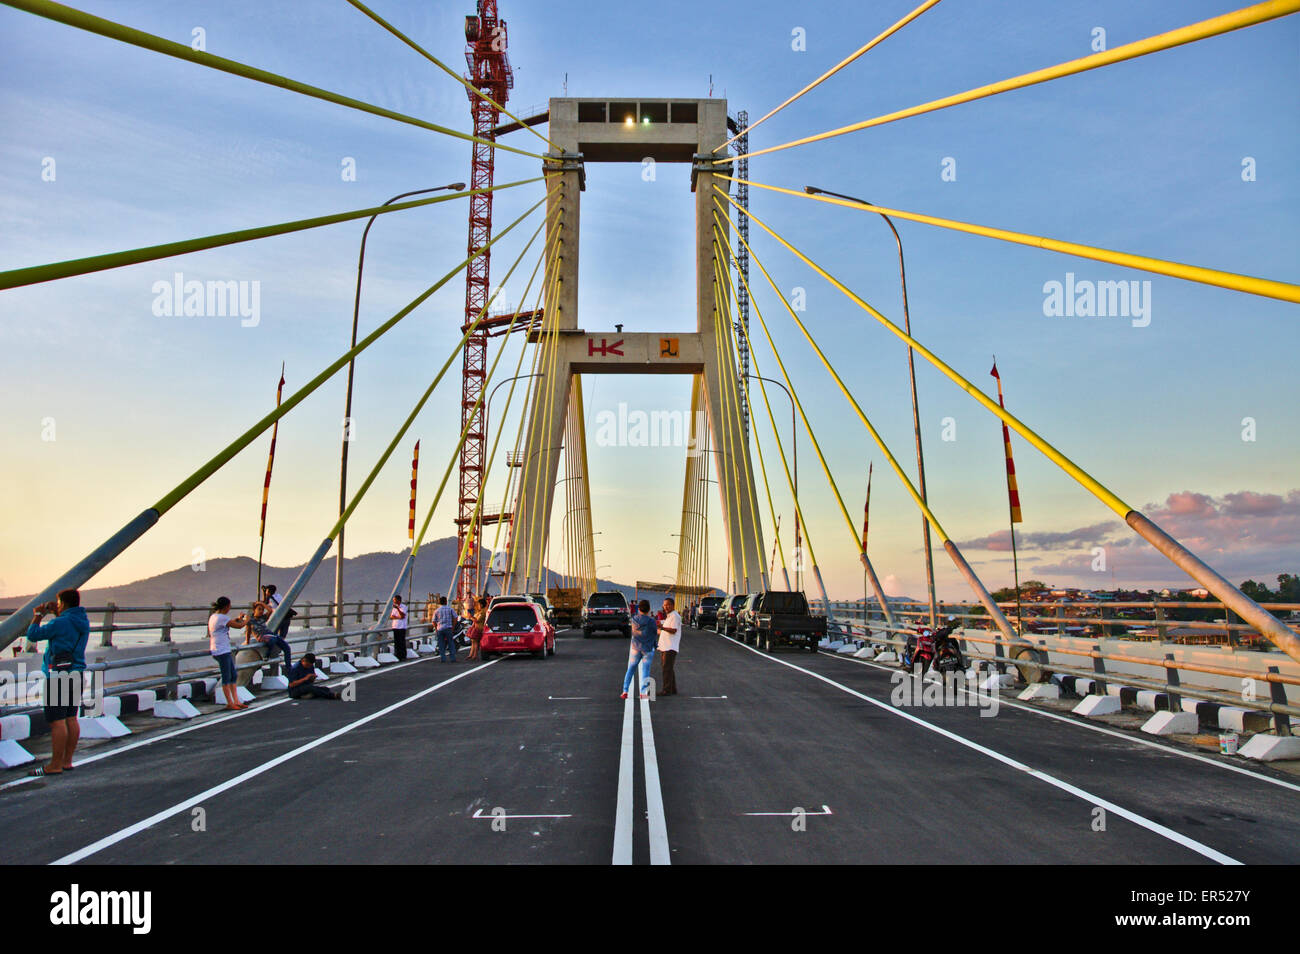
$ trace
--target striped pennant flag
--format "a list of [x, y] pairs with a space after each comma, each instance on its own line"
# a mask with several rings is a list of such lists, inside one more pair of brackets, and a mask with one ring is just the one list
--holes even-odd
[[408, 526], [408, 539], [413, 543], [415, 534], [416, 512], [416, 501], [420, 442], [417, 440], [414, 449], [411, 475]]
[[869, 516], [869, 509], [871, 485], [871, 480], [873, 463], [869, 463], [869, 470], [863, 521], [861, 548], [865, 552], [867, 548]]
[[[278, 419], [273, 426], [273, 430], [268, 459], [268, 463], [265, 475], [260, 517], [259, 540], [264, 540], [269, 494], [278, 433]], [[282, 372], [277, 388], [276, 406], [278, 410], [281, 403], [283, 388], [285, 384], [284, 366], [282, 362]]]
[[[1004, 443], [1011, 523], [1023, 522], [1021, 507], [1009, 433], [1008, 425], [1002, 422], [1002, 431]], [[1000, 407], [1005, 408], [1001, 378], [996, 365], [995, 357], [991, 375], [997, 379], [999, 402]]]

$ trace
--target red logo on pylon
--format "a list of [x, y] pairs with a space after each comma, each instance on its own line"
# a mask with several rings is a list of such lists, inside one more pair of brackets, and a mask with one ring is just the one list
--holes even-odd
[[590, 338], [588, 340], [589, 357], [598, 354], [605, 356], [611, 355], [624, 356], [622, 349], [624, 340], [620, 339], [613, 343], [607, 343], [607, 339], [602, 338], [599, 347], [595, 344], [594, 339]]

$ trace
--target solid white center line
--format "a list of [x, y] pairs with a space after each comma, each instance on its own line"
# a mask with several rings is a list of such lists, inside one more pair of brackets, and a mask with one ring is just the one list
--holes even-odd
[[498, 814], [494, 812], [484, 813], [481, 808], [475, 811], [471, 818], [492, 820], [499, 819], [551, 819], [572, 818], [573, 814]]
[[642, 742], [648, 818], [650, 859], [651, 865], [671, 865], [671, 859], [667, 834], [663, 800], [657, 763], [649, 699], [643, 698], [640, 703], [642, 731]]
[[768, 655], [728, 637], [723, 637], [762, 658], [803, 673], [883, 710], [951, 740], [1096, 806], [1101, 807], [1143, 828], [1221, 864], [1237, 865], [1241, 862], [1191, 838], [1091, 793], [993, 750], [850, 688], [816, 672]]
[[613, 845], [612, 865], [632, 865], [632, 855], [634, 744], [634, 709], [633, 696], [630, 692], [625, 702], [619, 768], [618, 794]]
[[496, 659], [445, 680], [281, 755], [207, 790], [52, 862], [55, 865], [66, 865], [78, 862], [132, 836], [264, 773], [277, 766], [382, 717], [467, 676], [493, 665]]

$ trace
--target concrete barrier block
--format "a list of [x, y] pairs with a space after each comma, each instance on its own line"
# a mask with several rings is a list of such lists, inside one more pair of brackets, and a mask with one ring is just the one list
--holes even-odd
[[1271, 718], [1267, 713], [1255, 710], [1246, 710], [1238, 707], [1224, 706], [1219, 709], [1217, 714], [1219, 728], [1233, 730], [1243, 733], [1248, 732], [1263, 732], [1268, 730], [1271, 723]]
[[887, 650], [874, 656], [874, 661], [885, 663], [895, 663], [899, 662], [899, 657], [897, 653], [891, 650]]
[[134, 693], [136, 700], [136, 711], [141, 712], [154, 711], [157, 701], [157, 692], [150, 690], [140, 690]]
[[328, 668], [331, 674], [349, 674], [357, 672], [357, 668], [350, 663], [340, 660], [336, 660], [328, 663]]
[[1122, 686], [1111, 683], [1107, 685], [1106, 690], [1107, 695], [1115, 696], [1121, 698], [1122, 702], [1127, 687]]
[[35, 761], [34, 757], [15, 741], [6, 739], [0, 741], [0, 768], [8, 769]]
[[838, 650], [838, 654], [849, 655], [854, 655], [860, 651], [860, 647], [853, 643], [847, 643]]
[[1167, 709], [1167, 695], [1151, 690], [1139, 690], [1137, 694], [1135, 702], [1138, 708], [1153, 712], [1159, 711], [1163, 709]]
[[273, 676], [268, 676], [263, 679], [261, 684], [261, 688], [268, 691], [283, 690], [287, 689], [289, 680], [284, 675], [277, 675]]
[[417, 659], [419, 658], [419, 653], [415, 648], [408, 647], [406, 654], [407, 661]]
[[1199, 730], [1199, 723], [1195, 714], [1181, 711], [1159, 711], [1144, 723], [1140, 730], [1146, 733], [1160, 736], [1176, 734], [1196, 734]]
[[1119, 696], [1088, 694], [1073, 708], [1072, 713], [1088, 717], [1093, 717], [1116, 713], [1122, 710]]
[[152, 709], [154, 715], [159, 718], [183, 720], [193, 718], [199, 715], [198, 709], [187, 699], [169, 700], [157, 700]]
[[831, 644], [831, 640], [828, 637], [824, 637], [819, 641], [818, 646], [819, 648], [824, 649], [829, 648]]
[[120, 696], [105, 696], [102, 701], [102, 714], [109, 717], [120, 718], [122, 711], [122, 702]]
[[873, 647], [867, 646], [863, 646], [853, 654], [854, 658], [865, 659], [873, 659], [877, 655], [877, 651]]
[[1036, 699], [1060, 699], [1060, 687], [1052, 683], [1038, 683], [1030, 686], [1022, 692], [1018, 694], [1018, 699], [1026, 701]]
[[316, 682], [321, 683], [328, 681], [329, 676], [319, 668], [315, 668]]
[[1288, 759], [1300, 759], [1300, 736], [1280, 736], [1256, 734], [1237, 753], [1244, 757], [1261, 761], [1272, 761]]
[[1005, 674], [991, 673], [985, 678], [981, 684], [981, 689], [988, 691], [1005, 689], [1014, 687], [1016, 681], [1014, 676], [1010, 674]]
[[429, 655], [437, 652], [436, 646], [429, 643], [422, 643], [418, 648], [417, 655]]
[[[358, 656], [352, 660], [351, 664], [354, 668], [354, 672], [361, 669], [370, 669], [379, 668], [380, 664], [379, 660], [373, 657], [363, 656]], [[331, 671], [334, 672], [338, 671], [336, 667], [332, 667]]]
[[101, 716], [92, 718], [80, 717], [78, 721], [81, 737], [88, 739], [108, 739], [121, 737], [130, 734], [130, 730], [117, 718], [112, 716]]
[[20, 741], [29, 738], [32, 730], [30, 717], [26, 715], [14, 715], [12, 716], [0, 716], [0, 740], [9, 741]]
[[393, 652], [380, 652], [375, 658], [380, 665], [387, 665], [399, 662], [397, 657]]

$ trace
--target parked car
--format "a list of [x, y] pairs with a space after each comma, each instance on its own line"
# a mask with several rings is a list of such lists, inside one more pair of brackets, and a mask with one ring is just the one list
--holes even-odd
[[805, 594], [800, 591], [767, 591], [752, 596], [747, 602], [744, 621], [747, 641], [771, 654], [775, 648], [788, 646], [816, 652], [819, 643], [827, 634], [827, 622], [825, 616], [816, 616], [811, 613]]
[[696, 605], [691, 626], [698, 628], [711, 627], [716, 625], [718, 610], [723, 601], [724, 597], [718, 596], [706, 596]]
[[720, 634], [730, 636], [736, 633], [737, 614], [747, 598], [748, 594], [737, 594], [725, 598], [717, 611], [715, 630]]
[[484, 660], [496, 654], [531, 652], [537, 659], [555, 654], [555, 628], [546, 620], [544, 612], [539, 605], [531, 601], [514, 601], [498, 598], [488, 612], [480, 648]]
[[553, 625], [556, 625], [555, 613], [548, 601], [546, 596], [540, 593], [531, 593], [527, 594], [531, 600], [539, 605], [543, 610], [547, 620]]
[[582, 616], [582, 628], [584, 638], [590, 638], [595, 632], [616, 631], [629, 638], [631, 634], [630, 614], [626, 597], [619, 591], [597, 591], [589, 595]]

